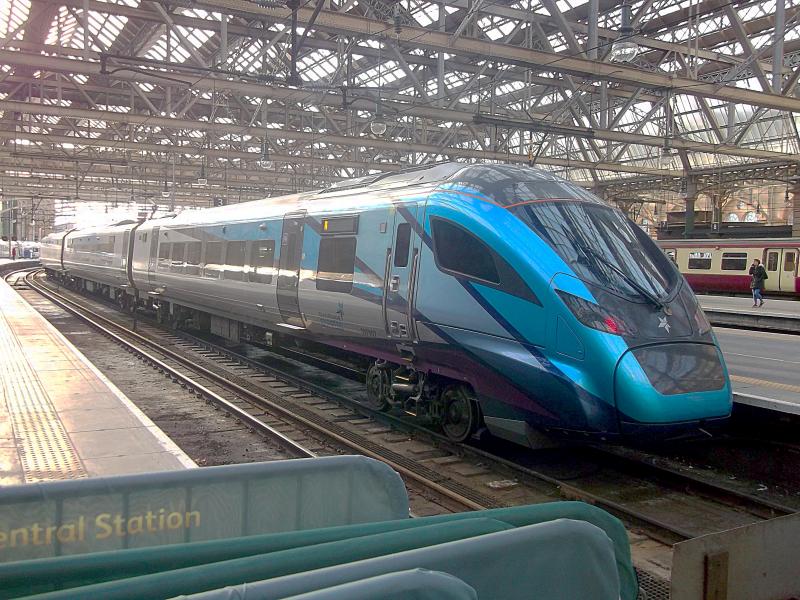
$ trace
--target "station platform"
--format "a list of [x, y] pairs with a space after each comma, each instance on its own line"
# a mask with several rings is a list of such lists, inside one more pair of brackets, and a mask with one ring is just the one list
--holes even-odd
[[0, 486], [46, 481], [183, 469], [197, 465], [177, 446], [76, 348], [4, 281], [0, 279], [0, 452]]
[[752, 307], [752, 302], [749, 297], [741, 296], [736, 297], [722, 296], [698, 295], [697, 297], [704, 311], [712, 324], [716, 326], [737, 326], [752, 327], [769, 331], [788, 332], [796, 333], [800, 332], [800, 301], [766, 298], [764, 306], [757, 308]]

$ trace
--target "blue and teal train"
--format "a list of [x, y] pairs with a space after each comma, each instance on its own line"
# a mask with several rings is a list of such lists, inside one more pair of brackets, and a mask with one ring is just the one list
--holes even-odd
[[575, 185], [531, 167], [448, 163], [338, 183], [324, 190], [47, 236], [41, 256], [49, 275], [108, 295], [129, 309], [146, 306], [176, 325], [204, 329], [235, 340], [307, 339], [368, 358], [367, 397], [379, 409], [399, 408], [435, 421], [454, 440], [465, 440], [480, 430], [527, 445], [536, 445], [542, 436], [615, 441], [631, 438], [673, 438], [707, 430], [730, 416], [732, 395], [728, 374], [714, 334], [686, 281], [650, 238], [618, 210]]

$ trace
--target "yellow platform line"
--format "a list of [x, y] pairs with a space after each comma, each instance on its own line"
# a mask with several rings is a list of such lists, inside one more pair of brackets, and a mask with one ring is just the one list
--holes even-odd
[[744, 383], [755, 385], [759, 385], [781, 390], [800, 393], [800, 386], [796, 385], [782, 383], [778, 383], [755, 378], [735, 375], [731, 375], [730, 379], [735, 382]]

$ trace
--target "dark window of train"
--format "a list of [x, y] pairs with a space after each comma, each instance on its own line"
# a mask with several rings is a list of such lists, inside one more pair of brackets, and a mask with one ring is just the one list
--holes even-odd
[[223, 242], [208, 242], [206, 247], [204, 271], [203, 272], [204, 276], [209, 277], [217, 278], [221, 268], [222, 250]]
[[772, 271], [776, 271], [778, 268], [778, 252], [769, 252], [767, 260], [767, 270]]
[[395, 244], [394, 265], [396, 267], [405, 267], [408, 265], [411, 234], [411, 226], [407, 223], [403, 223], [399, 225], [398, 224]]
[[721, 269], [724, 270], [743, 271], [747, 270], [747, 260], [748, 256], [747, 253], [736, 253], [726, 252], [722, 254]]
[[243, 281], [243, 271], [245, 262], [246, 250], [246, 242], [240, 241], [228, 242], [226, 256], [226, 265], [224, 273], [225, 279]]
[[784, 266], [783, 270], [786, 272], [794, 272], [796, 267], [796, 256], [797, 256], [795, 252], [785, 252], [784, 257]]
[[690, 269], [705, 270], [710, 270], [712, 261], [712, 253], [708, 252], [689, 252], [688, 267]]
[[158, 270], [168, 270], [170, 263], [170, 259], [172, 244], [167, 242], [163, 242], [159, 244], [158, 251]]
[[496, 284], [500, 284], [500, 279], [493, 254], [489, 247], [469, 232], [457, 225], [440, 219], [434, 219], [432, 223], [436, 260], [441, 269]]
[[170, 270], [173, 272], [179, 273], [183, 272], [184, 256], [186, 244], [183, 242], [178, 243], [173, 243], [173, 248], [171, 258], [171, 266]]
[[254, 241], [251, 247], [250, 264], [251, 269], [249, 278], [251, 282], [270, 284], [272, 280], [274, 264], [275, 244], [274, 240]]
[[320, 240], [318, 270], [316, 280], [316, 290], [349, 293], [352, 289], [355, 264], [356, 237], [325, 237]]
[[186, 260], [186, 266], [187, 264], [186, 273], [189, 274], [197, 275], [201, 272], [199, 266], [201, 262], [202, 246], [202, 242], [198, 241], [187, 243]]

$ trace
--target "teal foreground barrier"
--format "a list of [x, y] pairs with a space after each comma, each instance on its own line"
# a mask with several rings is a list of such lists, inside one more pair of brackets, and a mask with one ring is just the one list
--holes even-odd
[[30, 597], [45, 600], [84, 598], [102, 598], [106, 600], [168, 598], [183, 594], [218, 588], [236, 583], [283, 576], [405, 551], [511, 529], [512, 525], [488, 518], [474, 518], [326, 543], [225, 561], [65, 590]]
[[342, 456], [313, 459], [279, 461], [91, 479], [41, 483], [0, 488], [0, 562], [170, 544], [408, 518], [408, 499], [404, 484], [398, 474], [384, 463], [361, 456]]
[[[179, 588], [179, 593], [189, 593], [265, 578], [276, 575], [262, 571], [237, 579], [241, 574], [227, 571], [232, 564], [235, 568], [237, 558], [258, 555], [261, 562], [270, 562], [272, 556], [280, 551], [377, 534], [484, 517], [488, 517], [514, 527], [521, 527], [561, 519], [568, 519], [590, 523], [601, 529], [612, 544], [616, 575], [620, 583], [621, 595], [624, 600], [635, 600], [638, 588], [626, 532], [620, 521], [599, 508], [580, 502], [555, 502], [543, 504], [490, 510], [307, 531], [301, 531], [151, 548], [36, 560], [0, 565], [0, 596], [10, 598], [57, 589], [65, 589], [102, 581], [120, 580], [119, 585], [144, 579], [134, 576], [170, 571], [193, 586]], [[207, 587], [196, 587], [194, 570], [184, 568], [195, 566], [200, 570], [205, 563], [216, 573], [214, 581], [209, 581]], [[312, 568], [311, 563], [301, 564], [297, 572]], [[346, 557], [340, 556], [336, 564], [346, 562]]]
[[474, 589], [481, 600], [620, 600], [621, 594], [611, 541], [600, 528], [585, 522], [562, 519], [499, 532], [356, 562], [189, 596], [187, 600], [278, 600], [406, 569], [421, 568], [445, 572], [462, 580]]
[[475, 590], [461, 580], [448, 574], [422, 569], [415, 569], [396, 573], [392, 573], [294, 596], [285, 600], [452, 600], [477, 600], [478, 596]]

